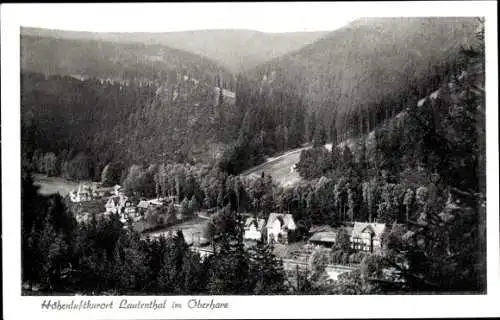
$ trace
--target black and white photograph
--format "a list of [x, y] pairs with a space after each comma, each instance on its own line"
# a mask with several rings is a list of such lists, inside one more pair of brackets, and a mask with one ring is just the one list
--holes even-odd
[[[498, 265], [499, 256], [489, 256], [491, 238], [498, 253], [498, 179], [495, 198], [487, 197], [487, 127], [498, 140], [498, 127], [487, 126], [487, 115], [499, 106], [486, 103], [489, 92], [485, 79], [498, 76], [496, 69], [487, 68], [485, 32], [496, 35], [497, 30], [487, 30], [487, 14], [399, 15], [387, 11], [381, 16], [371, 16], [364, 11], [341, 9], [341, 3], [289, 3], [173, 3], [133, 8], [122, 15], [127, 4], [88, 5], [61, 5], [61, 13], [52, 12], [40, 3], [34, 13], [19, 20], [18, 33], [8, 33], [16, 39], [18, 60], [1, 64], [17, 64], [19, 87], [7, 88], [2, 74], [2, 91], [14, 91], [20, 106], [2, 104], [2, 142], [6, 140], [5, 122], [17, 122], [19, 142], [11, 152], [2, 144], [2, 158], [20, 159], [17, 167], [8, 168], [19, 186], [12, 198], [5, 198], [6, 180], [2, 178], [3, 205], [17, 197], [20, 212], [2, 210], [17, 219], [17, 289], [22, 297], [74, 297], [133, 296], [149, 303], [147, 296], [164, 297], [170, 308], [171, 297], [190, 297], [184, 308], [224, 308], [224, 296], [338, 296], [487, 295], [498, 290], [499, 284], [488, 280], [490, 258]], [[116, 307], [136, 308], [131, 299], [115, 301]], [[490, 201], [495, 209], [495, 220], [489, 220]], [[16, 110], [17, 118], [8, 116], [5, 109]], [[5, 32], [2, 24], [2, 59]]]

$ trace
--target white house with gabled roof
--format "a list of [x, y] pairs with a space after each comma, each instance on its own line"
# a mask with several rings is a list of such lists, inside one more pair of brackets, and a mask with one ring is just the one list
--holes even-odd
[[106, 213], [121, 213], [123, 207], [124, 209], [129, 199], [125, 196], [114, 196], [109, 198], [105, 205]]
[[297, 227], [291, 214], [277, 213], [271, 213], [267, 221], [266, 227], [267, 235], [267, 243], [275, 242], [284, 243], [288, 243], [289, 231], [293, 231], [297, 229]]
[[380, 252], [382, 249], [382, 236], [386, 229], [386, 225], [381, 223], [355, 222], [352, 231], [350, 239], [351, 243], [351, 248], [362, 251], [373, 252]]
[[262, 232], [266, 224], [266, 223], [265, 219], [259, 219], [252, 217], [250, 217], [245, 220], [244, 229], [244, 239], [247, 240], [253, 240], [260, 241], [262, 238]]

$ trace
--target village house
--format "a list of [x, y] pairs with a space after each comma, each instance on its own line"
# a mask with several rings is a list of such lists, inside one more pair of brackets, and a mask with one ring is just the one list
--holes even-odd
[[309, 240], [310, 243], [314, 245], [323, 246], [323, 247], [332, 248], [336, 246], [338, 233], [337, 231], [321, 231], [313, 234], [313, 235]]
[[137, 206], [137, 208], [138, 212], [142, 215], [144, 215], [150, 206], [152, 207], [152, 206], [149, 202], [145, 200], [140, 200]]
[[136, 208], [131, 201], [127, 199], [124, 204], [123, 212], [128, 215], [135, 215], [137, 212]]
[[112, 187], [113, 193], [115, 196], [119, 196], [124, 195], [124, 190], [120, 185], [116, 185]]
[[350, 240], [351, 242], [351, 248], [357, 250], [375, 253], [382, 251], [382, 236], [386, 228], [385, 224], [377, 223], [355, 222], [352, 231]]
[[72, 190], [69, 192], [70, 200], [73, 202], [80, 202], [78, 197], [77, 196], [77, 192], [76, 190]]
[[114, 188], [110, 187], [107, 187], [97, 186], [93, 189], [92, 196], [93, 194], [93, 198], [101, 198], [114, 195]]
[[128, 199], [126, 196], [114, 196], [109, 198], [105, 205], [106, 213], [120, 213], [122, 212], [122, 208], [124, 208], [126, 203]]
[[130, 220], [135, 223], [141, 221], [143, 218], [130, 201], [127, 200], [122, 208], [122, 210], [120, 213], [120, 220], [124, 223], [125, 223]]
[[137, 208], [138, 212], [142, 215], [143, 215], [149, 210], [162, 207], [165, 203], [162, 198], [157, 198], [159, 199], [142, 200], [138, 203]]
[[289, 237], [289, 232], [297, 229], [296, 225], [291, 214], [271, 213], [268, 218], [267, 223], [265, 228], [267, 232], [267, 243], [277, 242], [287, 244]]
[[183, 233], [184, 238], [187, 245], [192, 246], [201, 247], [205, 247], [209, 245], [210, 243], [209, 239], [205, 238], [202, 234], [202, 233], [198, 231], [194, 231], [194, 230], [189, 228], [187, 229], [180, 229]]
[[92, 200], [92, 189], [90, 185], [84, 184], [80, 184], [78, 188], [78, 190], [74, 190], [70, 192], [70, 198], [72, 202], [83, 202]]
[[244, 239], [247, 240], [253, 240], [260, 241], [262, 238], [262, 232], [264, 228], [266, 221], [263, 219], [259, 219], [251, 217], [250, 217], [246, 219], [244, 226]]
[[141, 215], [134, 204], [125, 196], [114, 196], [109, 199], [106, 205], [106, 213], [113, 213], [117, 212], [120, 216], [120, 221], [125, 224], [130, 220], [135, 223], [143, 219]]
[[336, 229], [328, 225], [314, 225], [313, 227], [312, 225], [308, 232], [310, 236], [314, 235], [315, 233], [322, 232], [326, 232], [335, 231]]

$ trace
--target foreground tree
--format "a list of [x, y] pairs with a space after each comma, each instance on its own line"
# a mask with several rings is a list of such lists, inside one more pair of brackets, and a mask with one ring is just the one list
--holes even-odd
[[283, 267], [282, 262], [274, 255], [272, 246], [261, 241], [259, 241], [255, 246], [250, 253], [250, 272], [252, 277], [254, 290], [253, 293], [259, 295], [280, 294], [284, 294], [288, 292], [288, 287], [286, 283], [286, 276]]

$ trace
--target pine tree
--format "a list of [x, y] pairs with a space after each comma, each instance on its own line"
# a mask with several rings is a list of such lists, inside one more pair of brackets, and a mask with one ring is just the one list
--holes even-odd
[[59, 282], [65, 254], [67, 250], [67, 246], [64, 242], [61, 234], [56, 233], [50, 221], [50, 216], [48, 215], [44, 222], [44, 226], [40, 233], [37, 245], [37, 250], [39, 253], [40, 260], [38, 261], [40, 270], [40, 281], [42, 286], [51, 290], [56, 289]]
[[353, 169], [354, 162], [353, 160], [354, 158], [352, 152], [348, 146], [346, 144], [345, 146], [342, 154], [343, 166], [343, 171], [345, 172]]
[[359, 148], [358, 147], [359, 151], [358, 170], [360, 175], [363, 179], [367, 177], [368, 175], [368, 162], [366, 152], [367, 154], [366, 145], [366, 140], [364, 137], [358, 140]]
[[221, 218], [222, 226], [217, 233], [220, 240], [219, 248], [211, 258], [212, 263], [210, 273], [210, 277], [208, 285], [208, 289], [211, 294], [247, 294], [252, 292], [251, 281], [249, 274], [249, 262], [248, 255], [243, 245], [243, 226], [241, 214], [230, 210], [229, 205], [223, 212]]
[[167, 239], [167, 247], [164, 254], [164, 262], [158, 276], [159, 286], [162, 291], [166, 293], [170, 293], [181, 294], [185, 293], [184, 282], [182, 275], [183, 269], [183, 264], [185, 257], [188, 253], [188, 247], [184, 239], [183, 232], [179, 229], [172, 238]]
[[251, 251], [250, 266], [250, 274], [252, 278], [254, 290], [253, 293], [259, 295], [282, 294], [286, 293], [288, 289], [286, 282], [286, 278], [282, 263], [273, 253], [272, 245], [267, 244], [260, 240]]
[[326, 141], [326, 132], [324, 127], [323, 122], [318, 120], [316, 123], [314, 134], [313, 143], [313, 147], [317, 148], [318, 147], [322, 147], [325, 145]]

